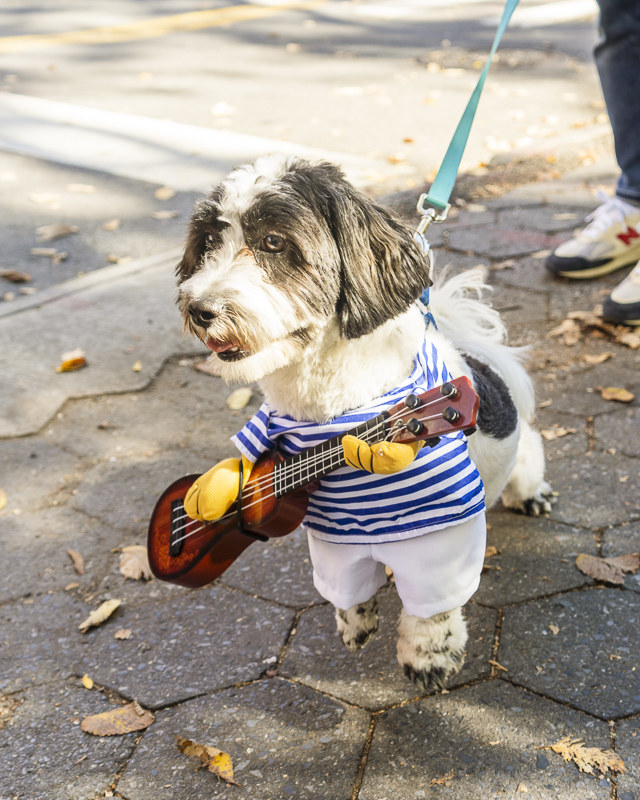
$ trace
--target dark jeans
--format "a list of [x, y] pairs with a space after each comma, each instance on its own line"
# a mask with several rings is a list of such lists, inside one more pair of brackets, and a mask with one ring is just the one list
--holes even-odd
[[616, 156], [621, 173], [615, 194], [625, 199], [640, 204], [640, 0], [598, 0], [600, 8], [600, 26], [601, 38], [595, 49], [595, 59], [613, 132]]

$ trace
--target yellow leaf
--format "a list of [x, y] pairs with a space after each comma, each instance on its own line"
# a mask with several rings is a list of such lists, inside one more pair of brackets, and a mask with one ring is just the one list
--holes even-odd
[[98, 714], [86, 717], [82, 720], [81, 729], [85, 732], [99, 736], [120, 735], [147, 728], [155, 719], [151, 712], [141, 707], [136, 701], [123, 706]]
[[132, 370], [135, 372], [140, 372], [142, 369], [142, 362], [139, 360], [134, 363]]
[[78, 626], [82, 633], [86, 632], [89, 628], [97, 626], [101, 624], [109, 618], [121, 604], [120, 599], [111, 599], [105, 601], [96, 609]]
[[82, 575], [84, 574], [84, 560], [82, 555], [78, 551], [67, 549], [67, 553], [71, 559], [73, 563], [74, 568], [77, 574]]
[[37, 241], [42, 242], [49, 241], [64, 237], [78, 232], [78, 228], [79, 227], [62, 223], [54, 223], [42, 226], [36, 229]]
[[174, 189], [168, 186], [164, 186], [157, 189], [154, 194], [155, 198], [161, 200], [168, 200], [174, 197], [176, 193]]
[[119, 561], [119, 568], [122, 575], [135, 580], [151, 580], [153, 576], [148, 562], [147, 547], [140, 545], [123, 546]]
[[231, 393], [226, 400], [227, 407], [231, 410], [240, 410], [246, 407], [251, 399], [253, 392], [250, 387], [240, 387]]
[[211, 772], [228, 783], [239, 786], [234, 779], [233, 766], [230, 756], [217, 748], [211, 746], [201, 745], [182, 737], [178, 737], [177, 742], [178, 749], [187, 756], [200, 760], [200, 767], [205, 767]]
[[626, 389], [621, 387], [598, 387], [599, 390], [603, 399], [608, 400], [628, 403], [634, 399], [634, 394]]
[[565, 737], [553, 745], [549, 745], [544, 749], [551, 749], [560, 755], [568, 763], [573, 761], [581, 772], [594, 775], [596, 769], [603, 777], [608, 771], [622, 773], [626, 771], [625, 764], [619, 755], [611, 750], [603, 750], [593, 747], [585, 747], [583, 739], [571, 739], [571, 737]]
[[63, 354], [61, 357], [61, 363], [56, 368], [56, 373], [65, 372], [78, 370], [88, 365], [84, 353], [80, 348]]
[[94, 685], [94, 682], [87, 674], [83, 675], [83, 676], [81, 680], [83, 685], [86, 689], [92, 689]]

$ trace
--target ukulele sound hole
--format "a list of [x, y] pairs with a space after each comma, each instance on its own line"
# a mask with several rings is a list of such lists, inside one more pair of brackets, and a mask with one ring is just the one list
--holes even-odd
[[171, 522], [170, 529], [169, 556], [177, 556], [182, 552], [184, 544], [184, 505], [183, 501], [178, 499], [171, 502]]

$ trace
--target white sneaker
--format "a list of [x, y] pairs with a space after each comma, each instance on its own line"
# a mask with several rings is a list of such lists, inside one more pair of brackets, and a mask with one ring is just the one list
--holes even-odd
[[[573, 238], [562, 244], [548, 257], [545, 264], [546, 268], [556, 275], [575, 279], [599, 277], [632, 263], [640, 258], [640, 208], [618, 197], [609, 198], [586, 218], [588, 223], [586, 227], [575, 234]], [[599, 193], [599, 199], [604, 199], [606, 195]]]
[[602, 316], [615, 322], [628, 325], [640, 325], [640, 260], [631, 272], [612, 292], [609, 298], [604, 301]]

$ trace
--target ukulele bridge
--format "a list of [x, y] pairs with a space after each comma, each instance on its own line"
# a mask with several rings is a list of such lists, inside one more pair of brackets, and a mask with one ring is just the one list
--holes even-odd
[[185, 525], [181, 524], [184, 519], [184, 500], [178, 499], [171, 502], [170, 513], [170, 526], [169, 549], [169, 555], [173, 557], [180, 555], [183, 549], [185, 539], [183, 533]]

